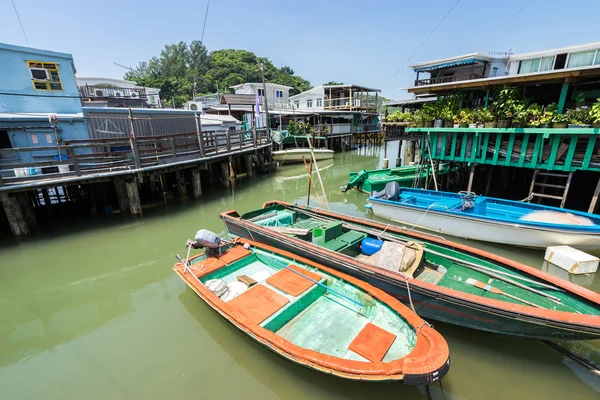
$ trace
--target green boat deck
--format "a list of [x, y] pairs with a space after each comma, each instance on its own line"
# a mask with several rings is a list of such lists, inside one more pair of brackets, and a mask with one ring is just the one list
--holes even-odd
[[[260, 249], [253, 249], [252, 254], [201, 277], [201, 282], [205, 284], [212, 280], [221, 279], [228, 284], [238, 282], [238, 276], [260, 276], [264, 277], [238, 296], [225, 301], [235, 303], [237, 298], [254, 290], [256, 286], [261, 286], [285, 298], [287, 303], [261, 322], [260, 326], [273, 332], [297, 346], [340, 358], [366, 362], [370, 361], [349, 349], [351, 344], [369, 323], [397, 336], [381, 360], [385, 362], [401, 358], [409, 354], [416, 344], [416, 334], [413, 328], [399, 315], [387, 306], [365, 294], [358, 288], [334, 276], [314, 268]], [[288, 272], [291, 264], [302, 273], [319, 275], [318, 284], [309, 282], [310, 287], [296, 296], [269, 282], [270, 278], [283, 271]], [[301, 281], [307, 279], [293, 272], [291, 277]], [[270, 223], [265, 218], [262, 223]], [[285, 212], [280, 216], [286, 218]], [[201, 258], [194, 263], [202, 262]]]
[[[570, 292], [551, 289], [535, 283], [544, 284], [542, 281], [521, 271], [483, 259], [477, 258], [434, 243], [422, 243], [425, 247], [424, 261], [414, 274], [415, 279], [462, 292], [483, 297], [521, 305], [532, 303], [546, 309], [593, 315], [600, 315], [600, 307]], [[361, 252], [360, 246], [363, 238], [376, 236], [354, 230], [338, 221], [329, 221], [324, 217], [314, 218], [293, 207], [287, 208], [281, 205], [276, 205], [264, 209], [251, 212], [242, 216], [243, 219], [253, 219], [264, 214], [272, 215], [269, 220], [256, 220], [256, 224], [263, 226], [283, 226], [307, 229], [307, 233], [303, 235], [291, 235], [337, 252], [360, 259], [365, 257]], [[502, 274], [510, 279], [537, 291], [561, 299], [557, 302], [545, 296], [499, 279], [479, 270], [474, 269], [463, 263], [450, 260], [447, 256], [474, 263], [482, 267], [491, 269], [495, 274]], [[469, 278], [490, 286], [514, 297], [507, 296], [479, 288], [467, 282]], [[399, 235], [392, 235], [401, 240], [411, 240]], [[519, 278], [529, 279], [536, 282], [528, 282]]]

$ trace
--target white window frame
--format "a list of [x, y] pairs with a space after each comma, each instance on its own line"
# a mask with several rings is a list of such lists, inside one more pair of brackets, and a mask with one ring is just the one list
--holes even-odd
[[283, 98], [283, 90], [275, 90], [275, 97], [278, 98]]
[[[592, 61], [591, 67], [592, 66], [594, 66], [598, 56], [599, 51], [600, 53], [600, 48], [599, 48], [595, 50], [597, 51], [596, 52]], [[568, 69], [568, 66], [571, 54], [572, 54], [570, 51], [567, 55], [565, 62], [565, 66], [564, 69]], [[586, 51], [584, 50], [579, 50], [581, 51], [572, 52], [575, 53]], [[575, 68], [580, 68], [578, 67], [572, 67]]]
[[[264, 90], [261, 88], [257, 88], [258, 97], [259, 96], [264, 96]], [[260, 93], [263, 92], [262, 94]]]
[[[50, 75], [48, 69], [44, 68], [29, 68], [30, 76], [32, 80], [46, 81], [50, 81]], [[44, 79], [35, 78], [33, 75], [33, 71], [43, 71], [47, 77]]]
[[308, 99], [306, 100], [307, 108], [312, 108], [313, 106], [313, 101], [312, 99]]
[[316, 106], [317, 108], [322, 107], [323, 107], [323, 99], [321, 98], [317, 98], [316, 101]]
[[300, 102], [298, 101], [294, 101], [294, 106], [297, 110], [299, 108], [300, 104]]

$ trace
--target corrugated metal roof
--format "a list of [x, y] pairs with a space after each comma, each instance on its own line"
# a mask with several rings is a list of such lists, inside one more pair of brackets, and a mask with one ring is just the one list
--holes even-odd
[[238, 105], [255, 105], [256, 101], [256, 96], [248, 94], [225, 94], [221, 96], [221, 104]]

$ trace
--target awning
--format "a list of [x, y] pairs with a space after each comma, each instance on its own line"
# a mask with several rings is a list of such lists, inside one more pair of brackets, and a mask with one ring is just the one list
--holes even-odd
[[429, 71], [457, 66], [461, 65], [465, 65], [477, 63], [482, 63], [485, 61], [483, 60], [472, 57], [470, 58], [437, 64], [436, 64], [415, 69], [414, 68], [414, 72], [425, 72]]

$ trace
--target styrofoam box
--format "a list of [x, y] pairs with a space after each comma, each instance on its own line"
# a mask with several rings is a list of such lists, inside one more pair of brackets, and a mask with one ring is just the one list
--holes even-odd
[[568, 246], [553, 246], [547, 248], [544, 258], [547, 261], [573, 274], [581, 274], [596, 273], [600, 259], [581, 251]]

